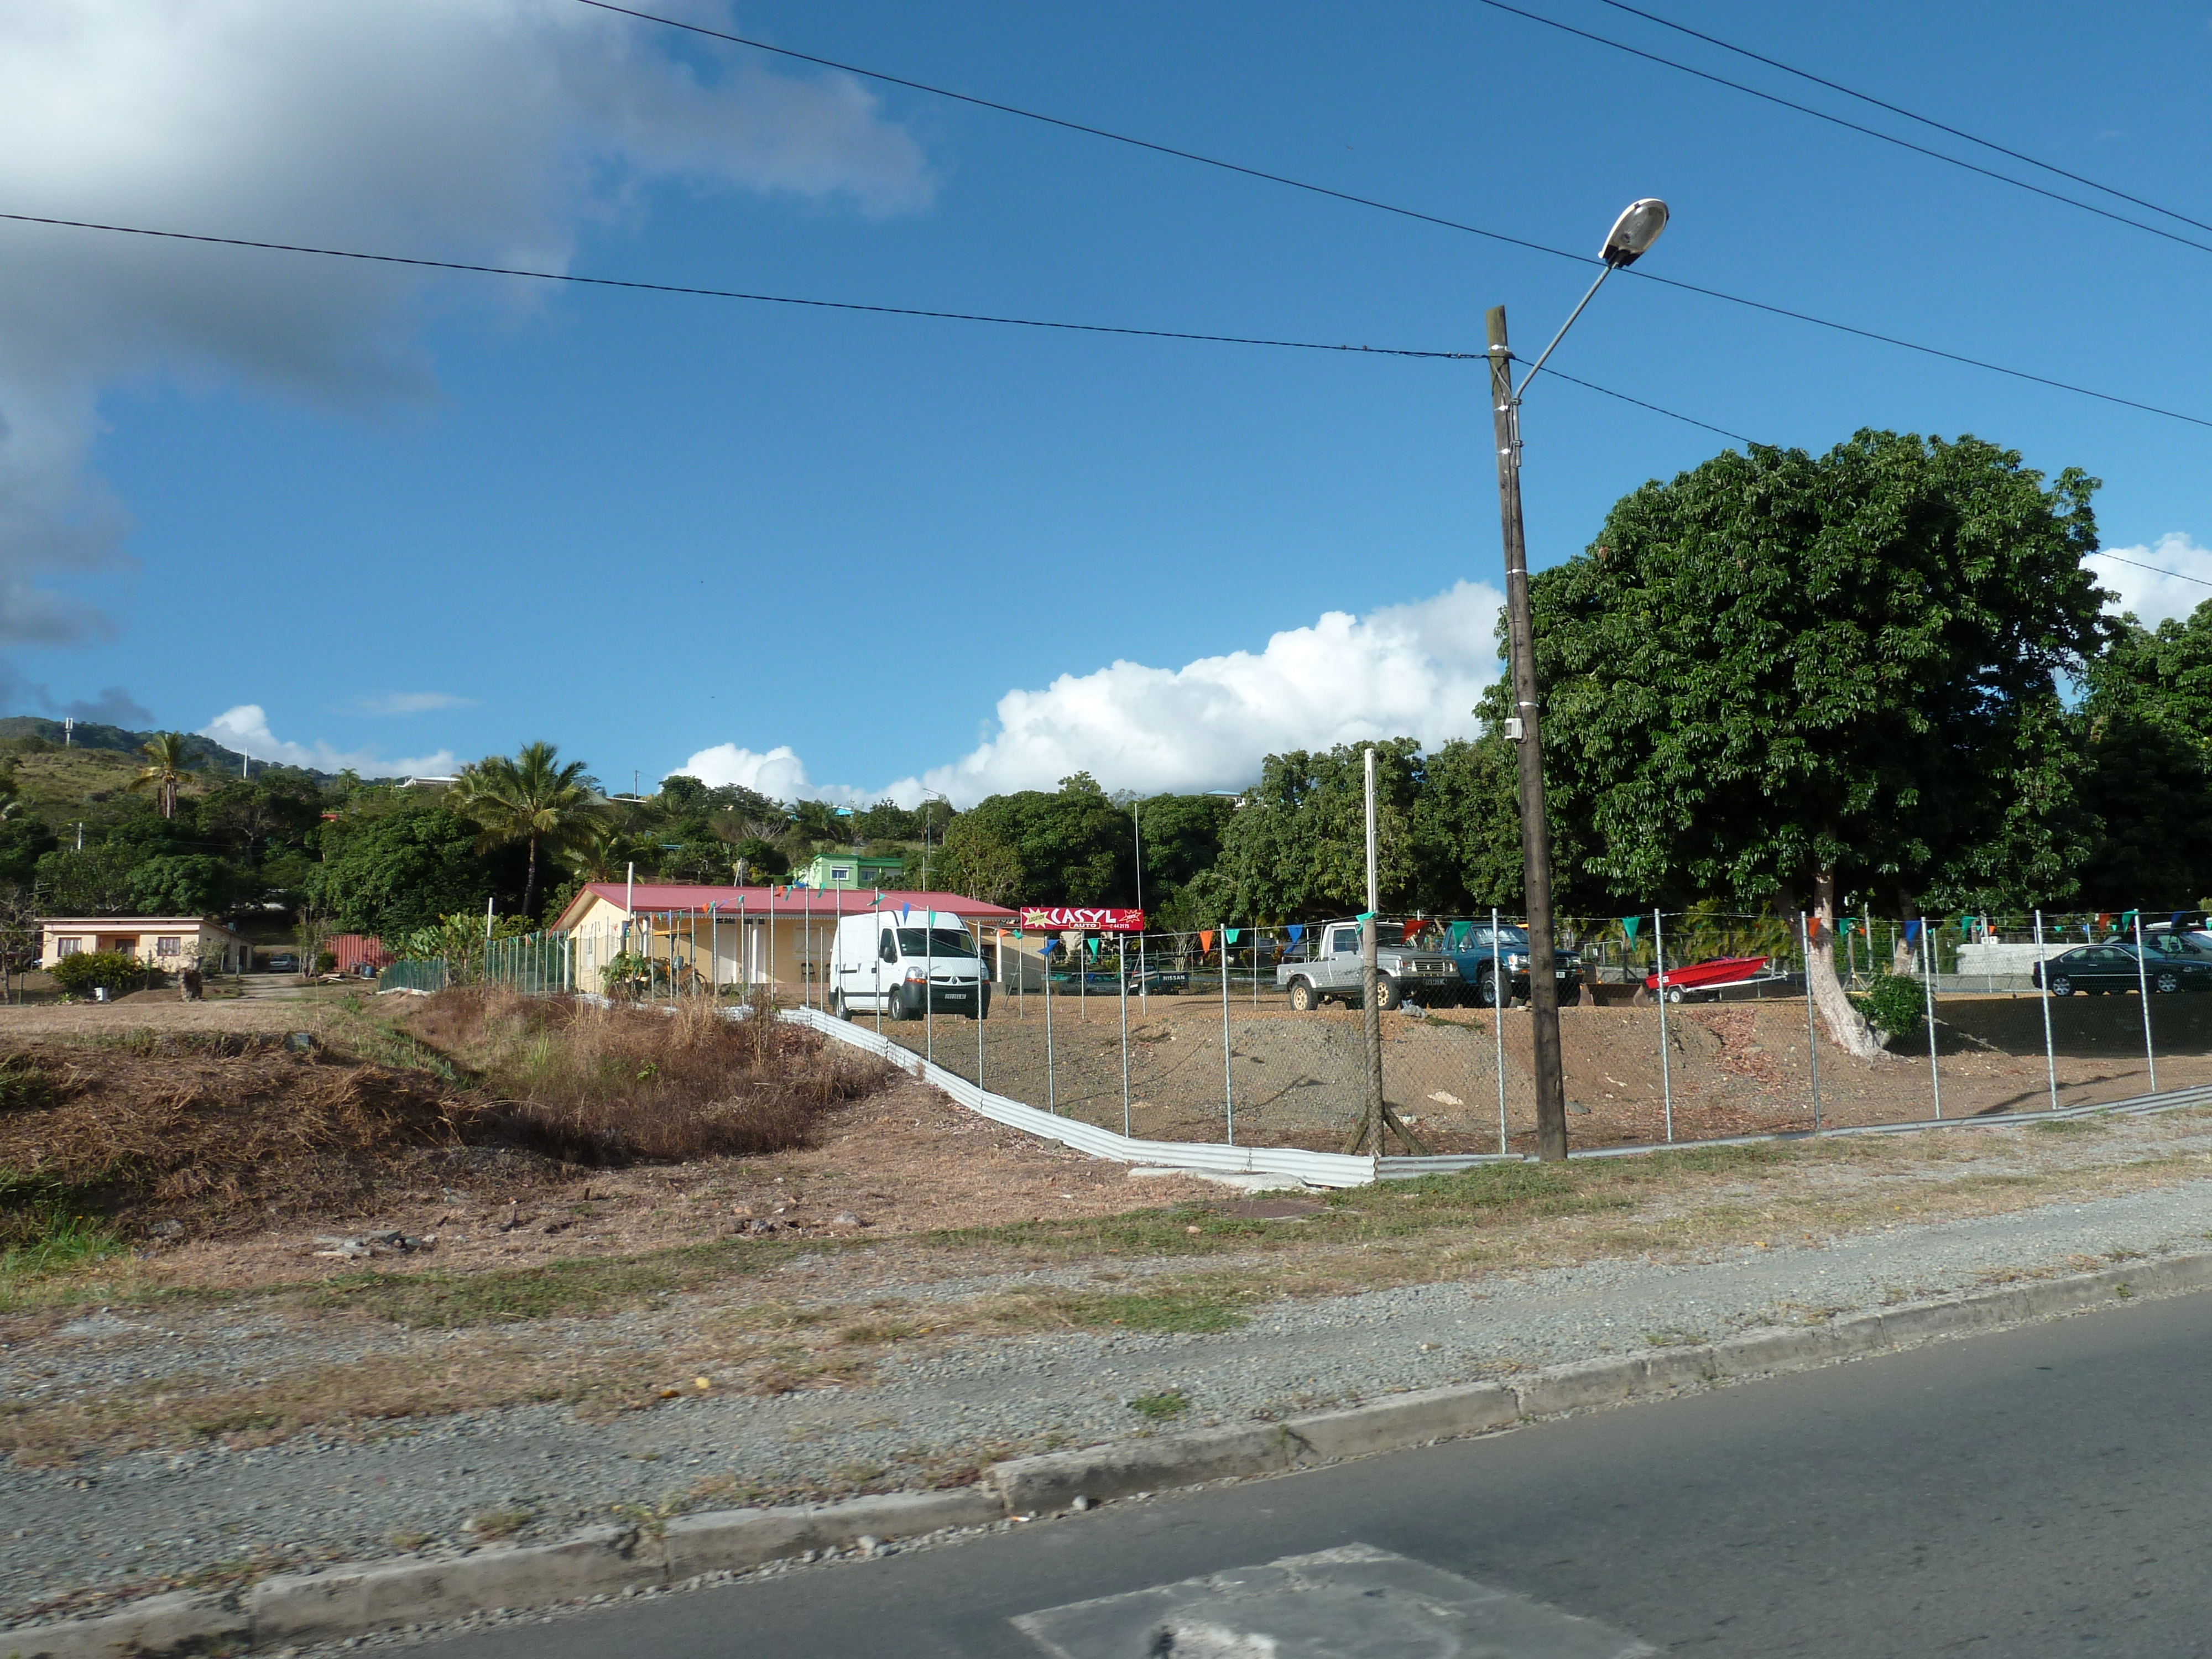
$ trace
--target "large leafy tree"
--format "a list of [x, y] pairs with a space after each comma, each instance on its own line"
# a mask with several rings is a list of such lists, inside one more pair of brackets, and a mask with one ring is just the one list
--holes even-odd
[[[1265, 757], [1259, 782], [1249, 789], [1223, 831], [1221, 857], [1210, 884], [1225, 921], [1249, 917], [1260, 921], [1317, 917], [1364, 908], [1364, 744], [1346, 744], [1326, 751], [1295, 750]], [[1416, 740], [1401, 737], [1374, 744], [1377, 757], [1377, 836], [1380, 896], [1384, 908], [1395, 910], [1417, 902], [1421, 875], [1412, 825], [1422, 779], [1421, 755]]]
[[2185, 619], [2167, 619], [2148, 629], [2130, 616], [2122, 619], [2104, 653], [2089, 665], [2082, 712], [2090, 772], [2083, 793], [2104, 826], [2084, 875], [2084, 900], [2110, 908], [2194, 907], [2212, 888], [2212, 848], [2204, 830], [2212, 818], [2212, 601]]
[[596, 825], [607, 816], [607, 805], [589, 780], [583, 762], [558, 763], [556, 746], [542, 741], [526, 744], [515, 757], [492, 756], [466, 769], [448, 798], [454, 809], [479, 826], [478, 852], [518, 844], [526, 848], [526, 870], [521, 908], [524, 915], [534, 915], [541, 848], [556, 854], [589, 844]]
[[[1756, 446], [1625, 496], [1587, 551], [1534, 579], [1533, 597], [1552, 808], [1582, 839], [1575, 876], [1662, 899], [1724, 895], [1749, 908], [1810, 908], [1826, 927], [1853, 891], [1899, 912], [1953, 904], [1989, 908], [2066, 892], [2091, 828], [2076, 797], [2079, 758], [2060, 688], [2100, 647], [2103, 595], [2081, 562], [2096, 547], [2092, 479], [2070, 468], [2050, 482], [1995, 445], [1863, 430], [1822, 456]], [[1815, 996], [1837, 1039], [1863, 1054], [1875, 1044], [1840, 988], [1826, 951], [1813, 953]]]
[[995, 883], [1000, 891], [1012, 884], [1013, 895], [1003, 902], [1088, 905], [1132, 902], [1133, 854], [1128, 817], [1086, 772], [1063, 779], [1057, 792], [1025, 791], [990, 797], [947, 821], [939, 817], [952, 854], [951, 872], [964, 880], [983, 873], [1007, 876], [1009, 859], [1018, 881]]
[[313, 905], [343, 929], [397, 939], [462, 910], [481, 915], [488, 895], [514, 896], [512, 852], [488, 857], [477, 850], [481, 831], [443, 805], [410, 804], [402, 810], [371, 816], [349, 817], [325, 826], [321, 833], [322, 860], [308, 871], [308, 893]]

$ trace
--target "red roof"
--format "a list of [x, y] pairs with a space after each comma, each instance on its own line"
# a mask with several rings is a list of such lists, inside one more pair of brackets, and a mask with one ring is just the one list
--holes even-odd
[[879, 906], [875, 890], [811, 890], [800, 887], [718, 886], [640, 882], [629, 890], [622, 882], [589, 883], [554, 926], [561, 927], [587, 895], [596, 895], [619, 910], [623, 908], [627, 892], [632, 914], [641, 915], [665, 914], [715, 915], [724, 918], [775, 916], [826, 918], [908, 908], [948, 914], [969, 921], [1014, 922], [1017, 911], [953, 893], [884, 890]]

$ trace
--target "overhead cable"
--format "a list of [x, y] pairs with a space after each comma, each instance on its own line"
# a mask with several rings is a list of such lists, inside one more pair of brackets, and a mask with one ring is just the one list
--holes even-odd
[[[614, 289], [896, 316], [1139, 337], [1450, 362], [1487, 361], [1487, 352], [1371, 346], [1034, 319], [777, 295], [649, 281], [544, 271], [414, 256], [397, 255], [3, 212], [0, 222], [102, 232], [167, 240]], [[1755, 441], [1662, 406], [1560, 373], [1559, 378], [1681, 422], [1750, 443]]]
[[1492, 9], [1813, 118], [2161, 238], [2201, 252], [2212, 252], [2212, 245], [2168, 229], [1835, 114], [1546, 15], [1503, 0], [1477, 0]]
[[[1455, 219], [949, 88], [601, 0], [577, 0], [578, 4], [874, 80], [1442, 228], [1590, 267], [1603, 263], [1596, 258]], [[1625, 276], [1987, 372], [2203, 427], [2212, 428], [2211, 420], [1711, 288], [1662, 276], [1639, 266], [1623, 270]]]
[[1894, 114], [2203, 230], [2212, 232], [2212, 223], [2182, 213], [1871, 94], [1620, 0], [1601, 0], [1601, 3]]

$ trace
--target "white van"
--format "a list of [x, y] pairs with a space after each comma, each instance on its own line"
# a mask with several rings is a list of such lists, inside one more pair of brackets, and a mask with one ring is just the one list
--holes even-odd
[[921, 1019], [929, 1009], [978, 1018], [988, 1017], [990, 969], [959, 917], [945, 913], [887, 910], [841, 918], [836, 928], [830, 968], [830, 1012], [845, 1018], [875, 1012], [892, 1020]]

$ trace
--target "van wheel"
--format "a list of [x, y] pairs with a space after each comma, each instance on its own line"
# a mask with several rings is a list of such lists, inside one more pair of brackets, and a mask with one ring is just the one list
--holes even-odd
[[841, 990], [833, 990], [829, 1000], [828, 1011], [831, 1017], [848, 1021], [853, 1018], [851, 1012], [844, 999]]
[[1293, 981], [1289, 989], [1289, 1002], [1291, 1011], [1303, 1013], [1314, 1011], [1318, 1006], [1319, 999], [1311, 982], [1301, 978]]
[[882, 1004], [884, 1018], [888, 1021], [901, 1022], [906, 1018], [902, 1002], [896, 990], [893, 989], [880, 995], [879, 1000]]

